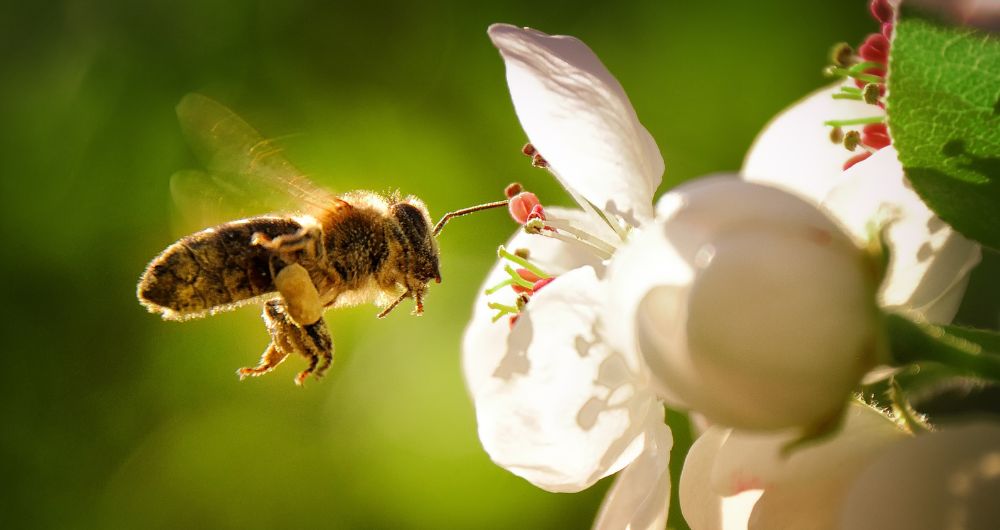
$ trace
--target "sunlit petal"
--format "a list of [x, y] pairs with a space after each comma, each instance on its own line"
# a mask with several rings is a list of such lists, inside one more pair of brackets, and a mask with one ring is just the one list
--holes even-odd
[[658, 395], [672, 404], [691, 407], [717, 423], [753, 429], [770, 429], [809, 424], [829, 418], [843, 407], [849, 392], [872, 361], [864, 355], [874, 337], [874, 280], [861, 252], [833, 221], [808, 202], [783, 191], [720, 175], [688, 183], [665, 195], [657, 206], [658, 218], [619, 252], [610, 266], [609, 337], [624, 349], [637, 349], [656, 378]]
[[620, 215], [633, 224], [651, 218], [653, 194], [660, 182], [664, 168], [663, 161], [655, 142], [639, 121], [622, 87], [593, 52], [581, 40], [568, 36], [550, 36], [538, 31], [504, 24], [495, 24], [488, 29], [490, 37], [506, 63], [508, 84], [518, 117], [529, 139], [564, 185], [605, 211]]
[[[499, 261], [494, 265], [480, 289], [473, 308], [473, 315], [465, 331], [463, 339], [463, 370], [470, 393], [475, 395], [486, 380], [492, 377], [507, 354], [510, 328], [506, 320], [491, 322], [494, 311], [487, 307], [488, 297], [482, 292], [487, 288], [497, 284], [507, 277], [504, 268], [505, 262]], [[505, 245], [511, 252], [522, 247], [530, 252], [530, 259], [551, 274], [559, 274], [587, 264], [599, 270], [602, 266], [599, 259], [579, 246], [568, 245], [560, 241], [526, 233], [519, 229]], [[560, 208], [549, 208], [550, 214], [565, 219], [585, 228], [592, 228], [593, 218], [580, 211]], [[501, 299], [505, 294], [512, 300], [514, 296], [510, 289], [492, 296]]]
[[671, 431], [663, 422], [662, 408], [653, 407], [647, 421], [647, 440], [643, 453], [618, 475], [613, 486], [606, 496], [594, 525], [595, 530], [616, 530], [623, 529], [634, 530], [651, 529], [660, 530], [665, 527], [669, 505], [671, 484], [668, 466], [672, 439]]
[[981, 422], [918, 436], [898, 444], [892, 450], [883, 453], [855, 479], [844, 504], [842, 528], [862, 530], [890, 528], [978, 529], [995, 528], [1000, 517], [1000, 427], [994, 423]]
[[762, 434], [736, 430], [732, 431], [717, 455], [711, 479], [717, 491], [725, 495], [735, 494], [745, 490], [765, 487], [801, 485], [821, 477], [840, 473], [849, 474], [856, 472], [874, 454], [907, 436], [895, 423], [874, 408], [855, 402], [848, 409], [843, 426], [833, 437], [796, 450], [789, 455], [782, 454], [782, 448], [797, 437], [798, 433]]
[[880, 295], [882, 305], [891, 308], [908, 308], [940, 322], [950, 322], [956, 312], [970, 272], [980, 261], [980, 246], [955, 231], [935, 215], [911, 188], [905, 178], [894, 147], [888, 146], [845, 172], [845, 178], [823, 201], [823, 205], [844, 224], [862, 242], [868, 240], [872, 221], [881, 218], [890, 222], [886, 236], [890, 248], [891, 262]]
[[745, 159], [741, 173], [747, 180], [775, 186], [808, 199], [817, 204], [837, 184], [844, 178], [842, 168], [845, 161], [853, 155], [841, 145], [831, 142], [829, 138], [830, 128], [822, 123], [827, 120], [859, 118], [884, 114], [876, 107], [856, 100], [834, 100], [831, 96], [839, 90], [840, 84], [835, 84], [812, 93], [777, 115], [757, 137]]
[[656, 401], [642, 380], [643, 375], [632, 370], [623, 355], [611, 349], [601, 340], [598, 317], [604, 289], [592, 268], [584, 266], [564, 274], [532, 297], [507, 339], [506, 353], [491, 377], [474, 394], [481, 443], [496, 463], [542, 488], [552, 491], [578, 491], [619, 470], [638, 456], [643, 449], [647, 414]]

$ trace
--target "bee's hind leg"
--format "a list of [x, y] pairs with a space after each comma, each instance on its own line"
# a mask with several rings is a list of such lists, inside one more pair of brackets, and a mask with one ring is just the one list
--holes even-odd
[[333, 347], [332, 339], [324, 321], [321, 319], [314, 323], [300, 327], [296, 326], [302, 333], [296, 338], [300, 339], [298, 352], [309, 360], [309, 366], [295, 377], [296, 385], [302, 385], [307, 377], [312, 373], [317, 378], [321, 378], [332, 363]]
[[241, 368], [238, 372], [241, 379], [248, 376], [258, 376], [270, 371], [279, 364], [291, 353], [297, 353], [308, 359], [309, 366], [295, 377], [295, 383], [301, 386], [311, 373], [317, 378], [322, 376], [332, 362], [333, 342], [325, 323], [322, 319], [308, 325], [300, 326], [289, 315], [287, 306], [280, 298], [266, 302], [262, 315], [272, 340], [255, 368]]

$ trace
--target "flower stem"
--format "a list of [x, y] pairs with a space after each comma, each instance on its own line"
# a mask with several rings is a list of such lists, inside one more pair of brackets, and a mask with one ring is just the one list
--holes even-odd
[[1000, 354], [995, 351], [1000, 343], [1000, 334], [983, 330], [972, 330], [950, 326], [939, 326], [924, 322], [916, 322], [902, 315], [889, 313], [885, 317], [894, 364], [906, 364], [927, 361], [935, 362], [955, 368], [966, 375], [994, 381], [1000, 382]]
[[898, 421], [908, 430], [914, 434], [931, 431], [932, 430], [925, 418], [913, 409], [900, 384], [893, 378], [890, 382], [890, 387], [888, 391], [888, 396], [890, 400], [893, 411]]

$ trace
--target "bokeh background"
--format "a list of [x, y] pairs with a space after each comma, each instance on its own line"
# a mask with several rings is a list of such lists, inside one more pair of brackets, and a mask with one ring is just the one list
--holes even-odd
[[[590, 525], [609, 480], [581, 494], [547, 494], [492, 464], [478, 443], [473, 411], [460, 372], [460, 337], [481, 280], [514, 225], [499, 211], [455, 221], [441, 239], [444, 284], [433, 286], [423, 318], [411, 317], [407, 308], [377, 322], [373, 306], [327, 313], [338, 352], [327, 378], [298, 389], [291, 382], [303, 361], [293, 358], [267, 377], [240, 383], [233, 370], [254, 363], [268, 340], [255, 308], [184, 323], [164, 322], [144, 311], [135, 300], [135, 282], [148, 261], [181, 234], [167, 184], [172, 172], [197, 165], [177, 125], [173, 107], [186, 92], [202, 91], [225, 102], [284, 148], [286, 156], [317, 181], [336, 190], [399, 190], [424, 197], [434, 214], [498, 198], [507, 182], [522, 181], [550, 204], [570, 202], [547, 174], [531, 168], [518, 150], [525, 140], [507, 95], [502, 62], [484, 34], [489, 23], [500, 21], [581, 37], [595, 50], [626, 88], [641, 119], [659, 143], [668, 167], [661, 191], [699, 174], [736, 169], [755, 134], [775, 112], [825, 82], [819, 73], [833, 42], [857, 42], [875, 27], [863, 2], [760, 0], [600, 2], [334, 2], [311, 0], [64, 1], [6, 3], [0, 10], [0, 174], [4, 346], [0, 374], [0, 484], [0, 527], [18, 528], [583, 528]], [[961, 317], [968, 322], [996, 327], [995, 290], [974, 288]], [[974, 281], [995, 277], [995, 255]], [[675, 417], [680, 440], [686, 427]]]

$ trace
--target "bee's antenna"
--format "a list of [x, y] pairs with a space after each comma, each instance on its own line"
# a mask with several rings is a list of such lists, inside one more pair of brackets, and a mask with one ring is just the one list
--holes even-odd
[[507, 206], [509, 200], [504, 200], [482, 204], [462, 209], [445, 214], [437, 223], [434, 227], [433, 234], [436, 238], [447, 222], [452, 218], [461, 216], [479, 211]]

